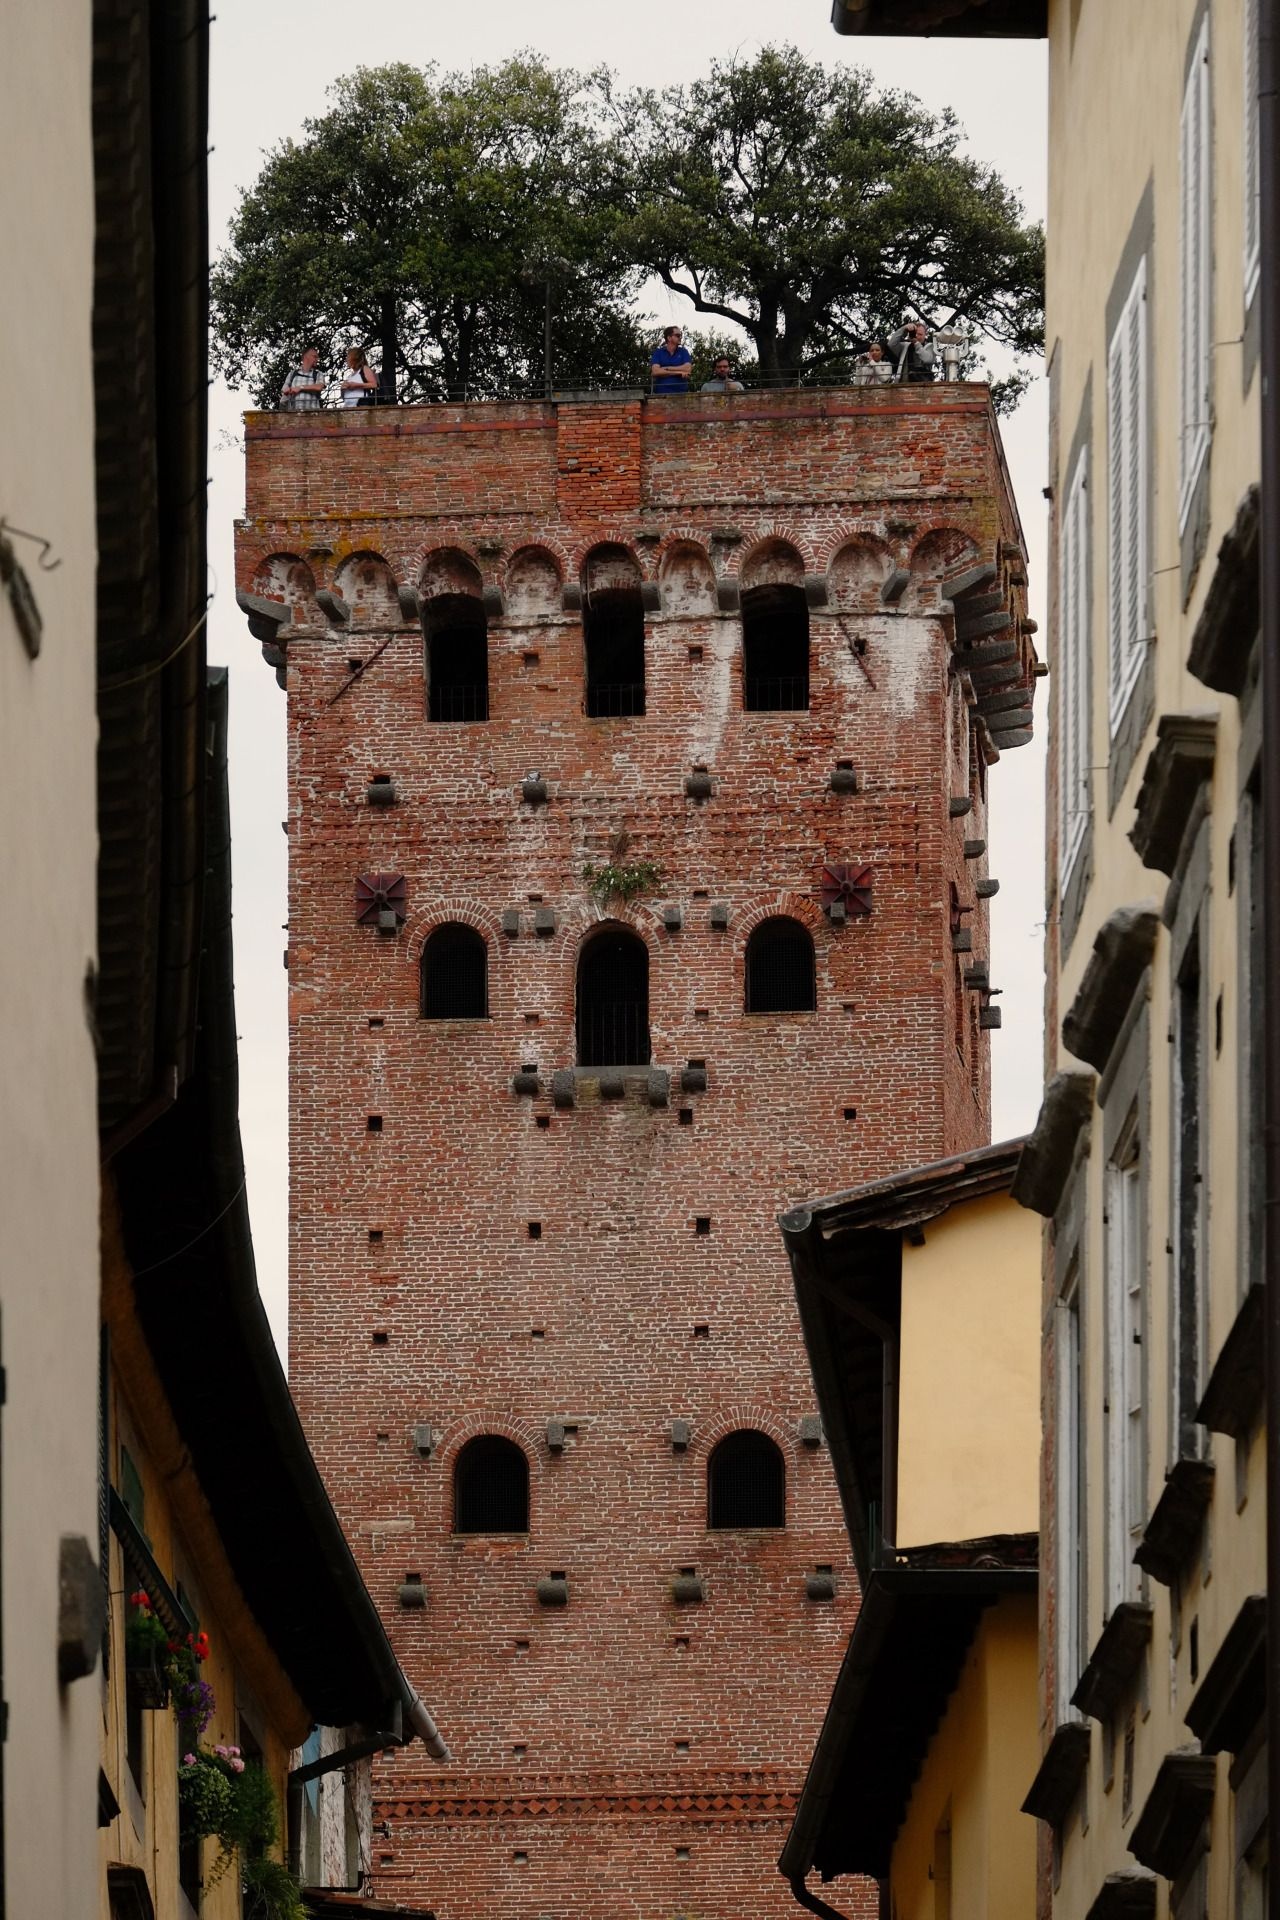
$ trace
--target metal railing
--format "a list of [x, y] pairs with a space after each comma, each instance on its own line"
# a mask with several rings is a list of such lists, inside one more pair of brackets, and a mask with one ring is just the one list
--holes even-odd
[[808, 710], [810, 703], [809, 677], [773, 677], [749, 676], [744, 679], [744, 709], [748, 711], [791, 711]]
[[588, 717], [632, 717], [645, 715], [645, 686], [643, 682], [625, 682], [621, 683], [588, 683], [586, 695], [586, 710]]
[[647, 1005], [636, 1002], [620, 1002], [611, 1004], [579, 1004], [577, 1015], [578, 1064], [583, 1067], [638, 1067], [648, 1065], [652, 1057]]
[[439, 684], [432, 682], [429, 694], [429, 719], [434, 722], [464, 722], [487, 721], [489, 717], [487, 685], [482, 683]]
[[[653, 394], [648, 381], [622, 381], [602, 384], [597, 378], [569, 378], [556, 382], [549, 391], [544, 382], [516, 382], [498, 389], [479, 383], [434, 387], [428, 392], [413, 391], [404, 397], [379, 394], [371, 406], [346, 409], [341, 404], [337, 381], [328, 385], [317, 406], [291, 406], [276, 396], [259, 410], [270, 412], [350, 412], [357, 417], [385, 407], [416, 407], [500, 402], [624, 401], [654, 397], [665, 401], [700, 397], [701, 382], [680, 393]], [[911, 385], [917, 392], [929, 385], [951, 384], [961, 379], [961, 372], [940, 369], [933, 381], [888, 382], [870, 381], [850, 364], [835, 369], [769, 373], [754, 371], [740, 377], [744, 390], [741, 394], [707, 394], [728, 404], [748, 399], [754, 394], [777, 391], [852, 389], [861, 392], [882, 391], [884, 386]]]

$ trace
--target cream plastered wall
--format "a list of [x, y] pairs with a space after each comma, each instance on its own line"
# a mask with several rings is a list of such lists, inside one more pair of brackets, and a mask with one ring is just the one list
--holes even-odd
[[896, 1545], [904, 1547], [1037, 1530], [1038, 1520], [1040, 1222], [1005, 1194], [961, 1204], [925, 1226], [922, 1246], [903, 1241]]
[[[1211, 581], [1218, 548], [1259, 469], [1257, 369], [1247, 381], [1244, 287], [1243, 0], [1209, 0], [1213, 207], [1211, 517], [1204, 558], [1184, 608], [1178, 524], [1179, 334], [1179, 130], [1187, 52], [1198, 9], [1190, 0], [1051, 0], [1047, 337], [1056, 383], [1057, 465], [1051, 477], [1061, 504], [1072, 442], [1091, 379], [1091, 732], [1093, 876], [1070, 952], [1060, 957], [1052, 860], [1048, 918], [1049, 1006], [1059, 1022], [1079, 986], [1098, 927], [1117, 907], [1165, 900], [1165, 875], [1144, 867], [1128, 837], [1143, 771], [1161, 712], [1217, 714], [1217, 754], [1210, 794], [1207, 977], [1206, 1219], [1210, 1366], [1234, 1319], [1240, 1298], [1238, 904], [1229, 880], [1240, 783], [1240, 716], [1236, 700], [1213, 693], [1186, 670], [1187, 648]], [[1151, 591], [1154, 614], [1154, 716], [1108, 817], [1106, 304], [1147, 182], [1153, 195], [1153, 244], [1148, 263], [1148, 315], [1153, 358]], [[1166, 1587], [1146, 1583], [1155, 1612], [1152, 1646], [1136, 1708], [1132, 1808], [1139, 1812], [1164, 1754], [1191, 1738], [1182, 1716], [1194, 1686], [1189, 1663], [1194, 1621], [1202, 1675], [1245, 1594], [1262, 1586], [1263, 1509], [1261, 1444], [1237, 1465], [1232, 1443], [1211, 1435], [1208, 1449], [1218, 1474], [1204, 1554], [1183, 1588], [1179, 1631]], [[1149, 1427], [1147, 1506], [1155, 1506], [1170, 1459], [1170, 943], [1162, 927], [1151, 973], [1147, 1247], [1146, 1402]], [[1095, 1111], [1086, 1187], [1085, 1292], [1089, 1594], [1088, 1645], [1103, 1625], [1103, 1580], [1102, 1115]], [[1085, 1914], [1106, 1872], [1130, 1866], [1119, 1767], [1110, 1786], [1097, 1727], [1087, 1781], [1087, 1831], [1073, 1819], [1065, 1839], [1055, 1914]], [[1214, 1920], [1230, 1912], [1225, 1784], [1215, 1806], [1211, 1893]], [[1050, 1032], [1050, 1065], [1079, 1066]]]
[[1019, 1811], [1027, 1781], [1037, 1762], [1037, 1620], [1034, 1594], [1010, 1594], [998, 1599], [983, 1616], [960, 1679], [931, 1742], [893, 1850], [890, 1879], [893, 1920], [936, 1920], [937, 1829], [949, 1820], [951, 1856], [951, 1913], [955, 1920], [976, 1916], [1030, 1916], [1035, 1910], [1036, 1845], [1033, 1824]]
[[17, 1915], [84, 1914], [96, 1907], [97, 1851], [95, 1833], [100, 1689], [92, 1677], [60, 1690], [56, 1670], [59, 1542], [63, 1534], [82, 1534], [96, 1550], [97, 1150], [95, 1066], [83, 982], [95, 948], [94, 442], [90, 327], [94, 220], [90, 111], [91, 11], [88, 0], [8, 0], [0, 57], [0, 331], [7, 379], [0, 417], [0, 518], [50, 539], [59, 567], [42, 572], [33, 543], [13, 541], [43, 617], [43, 651], [31, 661], [0, 586], [0, 1088], [0, 1353], [9, 1392], [3, 1411], [2, 1555], [4, 1687], [10, 1713], [4, 1783], [8, 1912]]
[[[103, 1765], [121, 1810], [101, 1836], [101, 1888], [94, 1903], [102, 1920], [109, 1920], [105, 1870], [108, 1865], [134, 1866], [145, 1871], [157, 1915], [190, 1920], [194, 1911], [180, 1889], [177, 1772], [181, 1754], [177, 1719], [171, 1706], [143, 1714], [141, 1780], [135, 1780], [126, 1755], [124, 1637], [127, 1597], [139, 1586], [113, 1535], [111, 1543], [111, 1673], [103, 1695]], [[215, 1713], [200, 1744], [241, 1744], [243, 1720], [262, 1750], [263, 1763], [277, 1787], [282, 1842], [286, 1832], [286, 1793], [289, 1750], [277, 1727], [269, 1704], [247, 1684], [233, 1637], [210, 1596], [211, 1585], [227, 1580], [223, 1564], [207, 1573], [176, 1525], [165, 1476], [158, 1467], [118, 1385], [113, 1393], [113, 1473], [120, 1483], [120, 1447], [126, 1447], [143, 1486], [145, 1529], [155, 1561], [175, 1592], [180, 1584], [209, 1639], [210, 1655], [201, 1672], [215, 1695]], [[239, 1874], [233, 1861], [214, 1881], [220, 1851], [216, 1839], [202, 1844], [201, 1870], [205, 1885], [199, 1911], [202, 1920], [240, 1920]]]

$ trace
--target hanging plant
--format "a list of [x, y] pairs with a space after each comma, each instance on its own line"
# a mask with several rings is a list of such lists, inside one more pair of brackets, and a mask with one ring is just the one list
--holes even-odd
[[135, 1698], [144, 1710], [155, 1711], [165, 1708], [169, 1697], [168, 1652], [168, 1635], [145, 1590], [139, 1589], [129, 1595], [125, 1620], [125, 1664], [128, 1684]]
[[278, 1860], [262, 1857], [243, 1861], [241, 1877], [244, 1920], [308, 1920], [299, 1883], [286, 1866]]
[[658, 862], [647, 860], [627, 861], [625, 857], [630, 844], [630, 835], [622, 830], [613, 836], [610, 843], [610, 862], [600, 867], [588, 862], [582, 869], [583, 881], [600, 905], [604, 907], [611, 898], [626, 901], [661, 886], [664, 872]]

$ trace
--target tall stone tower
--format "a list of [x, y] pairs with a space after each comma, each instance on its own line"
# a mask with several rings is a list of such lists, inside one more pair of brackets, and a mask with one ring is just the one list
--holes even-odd
[[408, 1673], [421, 1676], [453, 1751], [443, 1770], [411, 1750], [385, 1761], [378, 1785], [376, 1890], [452, 1920], [779, 1920], [796, 1909], [774, 1865], [858, 1601], [834, 1481], [818, 1422], [775, 1216], [798, 1201], [960, 1150], [989, 1137], [986, 781], [999, 749], [1028, 739], [1034, 666], [1020, 533], [986, 389], [954, 386], [249, 416], [247, 517], [238, 531], [241, 602], [287, 692], [290, 753], [291, 1378], [311, 1440]]

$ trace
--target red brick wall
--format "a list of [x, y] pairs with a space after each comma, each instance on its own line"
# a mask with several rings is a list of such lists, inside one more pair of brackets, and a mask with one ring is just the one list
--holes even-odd
[[[830, 1460], [797, 1437], [815, 1403], [774, 1216], [797, 1201], [938, 1157], [988, 1137], [987, 1035], [975, 1036], [950, 937], [953, 883], [981, 958], [987, 920], [962, 843], [983, 833], [984, 800], [955, 820], [947, 802], [970, 782], [940, 579], [1017, 538], [985, 395], [959, 389], [576, 406], [503, 406], [251, 418], [240, 587], [288, 602], [292, 1176], [291, 1377], [310, 1436], [405, 1667], [435, 1711], [455, 1757], [441, 1770], [410, 1749], [381, 1775], [377, 1891], [432, 1906], [442, 1920], [765, 1920], [797, 1910], [775, 1865], [857, 1607]], [[653, 1063], [672, 1075], [669, 1105], [650, 1107], [642, 1075], [611, 1101], [583, 1074], [571, 1110], [552, 1105], [550, 1074], [574, 1066], [574, 964], [581, 938], [603, 916], [581, 879], [625, 830], [629, 859], [658, 862], [662, 884], [612, 913], [649, 946]], [[716, 595], [782, 537], [815, 587], [808, 713], [742, 712], [739, 620]], [[646, 615], [647, 714], [627, 721], [584, 717], [581, 619], [562, 599], [602, 539], [628, 547], [662, 602]], [[394, 590], [465, 573], [467, 555], [490, 592], [490, 721], [431, 725], [425, 715], [422, 632]], [[705, 1465], [716, 1438], [740, 1425], [767, 1430], [787, 1461], [787, 1527], [774, 1533], [708, 1533]], [[459, 1446], [480, 1430], [515, 1437], [531, 1461], [530, 1532], [519, 1538], [453, 1536], [449, 1476]], [[810, 926], [818, 955], [816, 1013], [745, 1016], [742, 951], [751, 926], [779, 910]], [[418, 955], [432, 928], [451, 918], [476, 926], [488, 942], [490, 1018], [478, 1023], [418, 1019]], [[833, 928], [816, 900], [825, 859], [871, 867], [873, 912]], [[355, 876], [375, 870], [406, 877], [407, 919], [394, 940], [356, 923]], [[669, 1585], [682, 1566], [705, 1576], [705, 1603], [677, 1606]], [[553, 1570], [568, 1574], [568, 1609], [540, 1608], [534, 1585]], [[804, 1575], [820, 1563], [837, 1570], [835, 1604], [807, 1600]], [[397, 1589], [410, 1572], [427, 1584], [426, 1610], [402, 1611]], [[316, 589], [341, 593], [351, 620], [338, 626], [315, 603]], [[397, 805], [366, 804], [371, 775], [392, 775]], [[548, 781], [547, 805], [522, 802], [521, 779], [535, 769]], [[680, 1069], [705, 1060], [708, 1090], [682, 1095]], [[854, 762], [857, 793], [828, 791], [836, 761]], [[895, 607], [879, 598], [892, 567], [912, 576]], [[536, 1064], [541, 1093], [515, 1096], [511, 1075]], [[686, 798], [686, 773], [709, 770], [713, 797]], [[577, 1427], [560, 1455], [546, 1446], [551, 1419]], [[429, 1459], [414, 1450], [419, 1423], [438, 1436]], [[554, 909], [555, 932], [534, 934], [536, 906]], [[683, 1454], [669, 1440], [675, 1417], [693, 1427]], [[729, 903], [728, 929], [709, 925], [711, 902]]]

